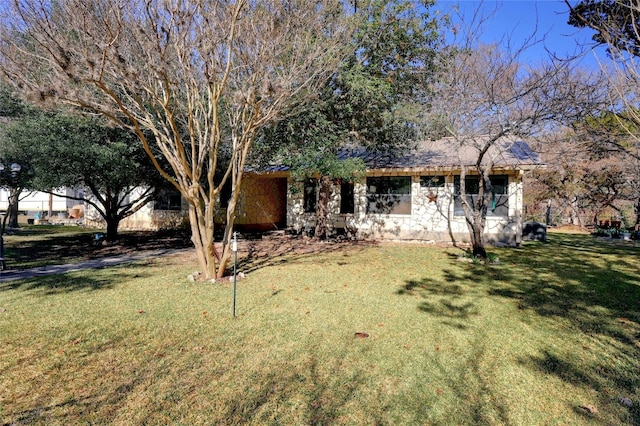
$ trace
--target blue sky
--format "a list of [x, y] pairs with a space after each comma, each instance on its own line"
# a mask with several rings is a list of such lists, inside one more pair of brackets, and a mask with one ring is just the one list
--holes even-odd
[[[472, 13], [480, 4], [486, 15], [490, 15], [495, 8], [495, 12], [486, 23], [480, 39], [484, 42], [496, 42], [510, 37], [513, 44], [518, 45], [522, 44], [528, 36], [535, 32], [537, 40], [544, 37], [544, 42], [527, 51], [524, 59], [531, 62], [538, 62], [548, 57], [545, 48], [559, 56], [564, 57], [575, 54], [578, 50], [580, 44], [589, 44], [593, 31], [586, 29], [578, 29], [567, 24], [568, 18], [568, 8], [563, 0], [486, 0], [482, 2], [473, 0], [437, 0], [435, 7], [443, 12], [448, 8], [458, 5], [461, 12], [466, 16]], [[587, 66], [598, 66], [593, 54], [587, 54], [581, 63]], [[598, 51], [598, 57], [604, 58], [604, 51], [601, 47]]]

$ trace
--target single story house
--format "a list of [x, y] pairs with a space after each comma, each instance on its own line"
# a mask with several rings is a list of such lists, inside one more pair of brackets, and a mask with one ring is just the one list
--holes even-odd
[[[469, 240], [468, 230], [458, 192], [462, 164], [469, 167], [477, 161], [477, 150], [470, 146], [460, 147], [453, 138], [446, 138], [436, 141], [424, 141], [414, 149], [398, 155], [388, 155], [369, 152], [363, 149], [340, 151], [340, 158], [360, 157], [367, 166], [366, 176], [354, 182], [334, 182], [328, 212], [328, 227], [330, 232], [361, 238], [442, 242], [465, 242]], [[312, 178], [302, 182], [294, 181], [287, 166], [273, 166], [264, 171], [250, 171], [245, 174], [235, 225], [241, 231], [289, 230], [300, 233], [308, 233], [315, 228], [318, 191], [317, 180]], [[503, 138], [486, 155], [493, 163], [491, 178], [493, 189], [485, 230], [487, 242], [519, 243], [522, 237], [523, 177], [526, 172], [544, 166], [539, 156], [521, 139]], [[154, 229], [174, 227], [186, 223], [186, 205], [178, 193], [167, 193], [157, 201], [152, 202], [121, 223], [121, 229]], [[469, 197], [473, 199], [478, 187], [478, 176], [469, 169], [465, 186]], [[218, 223], [224, 221], [224, 204], [217, 218]]]
[[[399, 155], [387, 155], [368, 152], [364, 150], [344, 150], [339, 153], [340, 158], [360, 157], [367, 166], [366, 176], [355, 182], [334, 182], [327, 221], [330, 232], [341, 233], [360, 238], [366, 238], [439, 242], [465, 242], [469, 240], [468, 230], [458, 192], [462, 164], [469, 167], [478, 160], [477, 150], [471, 146], [460, 147], [453, 138], [421, 142], [415, 149]], [[318, 190], [316, 179], [308, 179], [303, 182], [293, 182], [287, 167], [273, 167], [266, 171], [247, 173], [236, 222], [237, 228], [249, 230], [289, 229], [299, 232], [309, 232], [315, 227]], [[523, 177], [527, 171], [544, 166], [537, 154], [522, 139], [504, 138], [497, 142], [485, 157], [493, 162], [491, 178], [493, 191], [485, 229], [486, 240], [490, 242], [519, 243], [522, 235]], [[467, 195], [472, 199], [478, 188], [478, 176], [470, 169], [465, 179]]]

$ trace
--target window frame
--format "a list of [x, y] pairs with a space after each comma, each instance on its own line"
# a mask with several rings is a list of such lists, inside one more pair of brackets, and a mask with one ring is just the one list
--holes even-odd
[[[492, 187], [491, 202], [487, 210], [487, 217], [509, 217], [509, 175], [502, 174], [498, 175], [489, 175]], [[479, 193], [480, 175], [467, 175], [465, 178], [465, 189], [468, 201], [473, 204], [476, 202]], [[454, 176], [454, 216], [464, 216], [464, 210], [460, 196], [460, 175]]]
[[350, 181], [340, 181], [340, 214], [355, 214], [355, 199], [354, 182]]
[[[410, 216], [412, 213], [412, 180], [411, 176], [375, 176], [366, 178], [367, 214], [395, 215]], [[375, 192], [371, 192], [373, 187]]]
[[[443, 188], [445, 187], [445, 175], [421, 175], [420, 178], [420, 187], [424, 189], [428, 189]], [[436, 182], [433, 181], [436, 180]]]
[[177, 191], [165, 190], [160, 193], [154, 200], [154, 211], [182, 211], [182, 195]]
[[306, 178], [303, 183], [303, 209], [304, 213], [317, 213], [318, 181], [316, 178]]

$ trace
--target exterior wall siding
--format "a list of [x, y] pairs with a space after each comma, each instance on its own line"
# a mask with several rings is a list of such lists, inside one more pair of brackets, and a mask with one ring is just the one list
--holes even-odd
[[[340, 185], [334, 185], [329, 208], [328, 222], [330, 231], [339, 231], [360, 238], [368, 239], [413, 240], [436, 242], [469, 242], [469, 232], [464, 216], [454, 216], [454, 175], [446, 176], [444, 186], [436, 188], [423, 188], [420, 184], [420, 176], [415, 175], [411, 177], [411, 214], [375, 214], [367, 213], [367, 195], [366, 180], [354, 184], [355, 209], [353, 214], [339, 214], [340, 198]], [[516, 172], [509, 176], [508, 192], [509, 200], [509, 212], [507, 217], [488, 216], [485, 229], [485, 235], [488, 242], [498, 242], [511, 243], [520, 242], [519, 219], [522, 203], [522, 180]], [[304, 213], [302, 192], [289, 190], [288, 199], [288, 226], [298, 232], [308, 232], [315, 227], [315, 213]]]
[[266, 178], [253, 175], [248, 175], [243, 179], [241, 196], [239, 201], [235, 223], [240, 229], [263, 231], [274, 230], [282, 227], [286, 225], [286, 216], [287, 178]]
[[[34, 212], [48, 212], [50, 205], [52, 212], [66, 212], [82, 202], [68, 198], [37, 191], [31, 192], [24, 191], [21, 195], [19, 203], [19, 210], [28, 212], [31, 216]], [[6, 211], [8, 207], [9, 190], [0, 187], [0, 211]], [[82, 190], [75, 190], [68, 188], [59, 189], [59, 191], [69, 196], [82, 196]]]
[[[464, 216], [454, 216], [454, 175], [445, 176], [445, 186], [434, 188], [421, 187], [419, 174], [411, 175], [411, 214], [377, 214], [367, 213], [367, 188], [365, 179], [354, 184], [354, 214], [340, 214], [340, 185], [333, 185], [329, 204], [328, 227], [330, 233], [343, 233], [358, 238], [437, 242], [469, 242], [469, 233]], [[296, 232], [310, 233], [316, 224], [315, 213], [304, 213], [304, 197], [301, 185], [284, 175], [272, 176], [249, 176], [244, 180], [236, 221], [238, 229], [262, 231], [287, 227]], [[508, 173], [508, 192], [509, 202], [508, 217], [488, 216], [485, 229], [486, 242], [519, 243], [521, 238], [520, 218], [523, 200], [521, 175], [516, 170]], [[150, 203], [128, 218], [121, 222], [121, 230], [154, 230], [188, 226], [188, 207], [183, 199], [180, 211], [154, 210], [154, 203]], [[100, 218], [88, 213], [87, 223], [102, 226]], [[225, 209], [218, 209], [216, 223], [224, 223]]]

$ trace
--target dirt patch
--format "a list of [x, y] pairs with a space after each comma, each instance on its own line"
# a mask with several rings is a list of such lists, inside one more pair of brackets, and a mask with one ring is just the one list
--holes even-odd
[[[26, 228], [12, 230], [12, 235], [25, 238], [8, 238], [6, 246], [9, 261], [7, 269], [24, 269], [46, 265], [73, 263], [105, 257], [132, 254], [149, 250], [172, 250], [193, 248], [189, 231], [171, 230], [155, 232], [147, 231], [134, 232], [129, 230], [121, 232], [118, 239], [112, 242], [96, 240], [96, 232], [63, 233], [59, 235], [46, 229]], [[280, 261], [282, 256], [305, 256], [342, 250], [345, 251], [373, 245], [374, 242], [341, 239], [322, 241], [292, 234], [276, 233], [240, 235], [238, 247], [238, 259], [246, 272]], [[221, 241], [216, 241], [216, 247], [221, 251]], [[185, 256], [193, 257], [193, 251], [188, 251]]]
[[576, 234], [588, 234], [591, 232], [587, 228], [576, 225], [562, 225], [558, 226], [548, 227], [549, 232], [565, 233]]
[[244, 272], [250, 272], [264, 266], [277, 263], [282, 257], [299, 257], [312, 256], [317, 254], [335, 252], [345, 252], [364, 249], [378, 244], [374, 241], [340, 239], [318, 240], [302, 236], [277, 233], [275, 234], [253, 235], [248, 238], [240, 238], [238, 246], [238, 254], [239, 262]]

